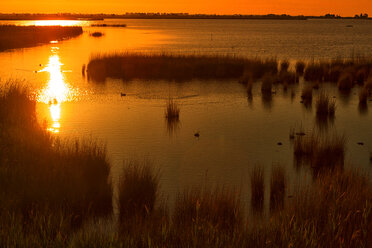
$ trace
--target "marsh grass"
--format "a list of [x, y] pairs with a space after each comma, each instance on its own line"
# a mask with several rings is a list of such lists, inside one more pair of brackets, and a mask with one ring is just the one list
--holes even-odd
[[248, 95], [252, 95], [253, 83], [254, 83], [252, 75], [249, 73], [244, 75], [239, 79], [239, 83], [245, 85], [246, 87], [247, 93]]
[[316, 103], [316, 115], [321, 118], [324, 117], [328, 117], [333, 118], [335, 114], [336, 106], [336, 105], [335, 101], [330, 99], [329, 95], [324, 92], [321, 92], [318, 97]]
[[0, 209], [7, 209], [16, 216], [20, 215], [24, 223], [32, 224], [34, 216], [44, 218], [44, 213], [60, 213], [71, 217], [70, 229], [79, 227], [86, 218], [106, 216], [112, 212], [112, 193], [109, 173], [110, 167], [106, 154], [105, 146], [92, 139], [83, 140], [65, 141], [51, 136], [36, 122], [36, 103], [28, 97], [28, 91], [20, 86], [10, 85], [7, 89], [3, 88], [0, 93], [0, 124], [1, 128], [0, 137], [1, 142], [0, 151], [0, 177], [3, 199], [0, 203]]
[[264, 199], [264, 172], [262, 166], [256, 165], [253, 169], [250, 176], [251, 186], [251, 202], [252, 210], [255, 212], [259, 213], [263, 211]]
[[302, 89], [301, 98], [306, 106], [306, 104], [311, 104], [312, 102], [312, 88], [309, 84], [308, 86], [306, 86]]
[[165, 118], [166, 118], [168, 122], [172, 122], [177, 121], [179, 120], [180, 110], [179, 106], [178, 105], [173, 99], [169, 98], [167, 102], [165, 113]]
[[284, 168], [279, 165], [274, 165], [272, 169], [270, 185], [270, 211], [275, 212], [284, 208], [284, 202], [286, 185], [287, 185], [285, 173]]
[[358, 69], [357, 68], [356, 76], [355, 74], [356, 81], [359, 85], [363, 85], [366, 81], [368, 78], [370, 73], [368, 69], [369, 68], [363, 67]]
[[128, 221], [132, 218], [145, 218], [151, 215], [155, 208], [159, 195], [159, 173], [155, 170], [150, 161], [146, 160], [142, 162], [132, 161], [127, 161], [124, 166], [120, 177], [119, 190], [119, 209], [120, 215], [119, 219], [120, 223], [124, 223]]
[[176, 199], [174, 213], [172, 219], [174, 227], [177, 231], [177, 232], [197, 228], [209, 228], [211, 227], [220, 231], [223, 231], [231, 233], [242, 228], [243, 212], [241, 205], [239, 193], [235, 190], [231, 190], [223, 187], [216, 187], [212, 188], [204, 187], [199, 188], [189, 189], [180, 194]]
[[332, 171], [337, 168], [343, 168], [344, 163], [345, 151], [345, 146], [346, 140], [344, 136], [335, 134], [325, 136], [321, 136], [320, 134], [313, 132], [312, 134], [305, 136], [299, 136], [295, 138], [294, 145], [294, 153], [295, 159], [299, 161], [299, 162], [303, 161], [309, 164], [313, 170], [313, 175], [316, 176], [320, 173], [327, 171]]
[[261, 90], [262, 94], [271, 95], [272, 93], [272, 86], [275, 82], [275, 78], [274, 76], [270, 74], [266, 74], [262, 79]]
[[94, 32], [89, 35], [96, 38], [102, 37], [104, 34], [101, 32]]
[[308, 64], [305, 71], [304, 72], [304, 79], [307, 81], [313, 82], [316, 81], [322, 82], [324, 79], [324, 66], [321, 62], [317, 63], [313, 62], [313, 63]]
[[295, 65], [295, 69], [297, 74], [301, 76], [305, 73], [304, 72], [306, 65], [303, 61], [297, 61]]
[[[345, 138], [341, 136], [300, 135], [295, 138], [294, 150], [295, 156], [306, 156], [312, 161], [311, 166], [323, 169], [309, 186], [299, 185], [298, 193], [284, 201], [287, 183], [283, 167], [273, 167], [270, 185], [270, 207], [274, 213], [267, 222], [256, 225], [243, 215], [243, 208], [238, 191], [223, 187], [197, 187], [186, 190], [179, 194], [171, 211], [159, 199], [159, 173], [149, 161], [128, 161], [123, 168], [123, 174], [120, 178], [118, 204], [119, 210], [118, 227], [114, 223], [106, 224], [99, 221], [111, 220], [112, 196], [105, 147], [93, 140], [56, 140], [37, 124], [35, 116], [35, 102], [29, 98], [27, 90], [13, 85], [8, 90], [1, 89], [0, 100], [0, 228], [0, 247], [7, 247], [276, 247], [367, 247], [371, 243], [372, 217], [372, 192], [368, 176], [342, 169], [345, 147]], [[257, 174], [250, 175], [259, 199], [264, 185], [263, 176], [258, 168]]]
[[0, 52], [9, 49], [22, 48], [36, 46], [40, 44], [45, 44], [51, 41], [67, 39], [81, 35], [83, 31], [82, 27], [74, 27], [52, 26], [22, 26], [4, 25], [0, 25]]
[[277, 74], [277, 61], [273, 59], [259, 60], [261, 59], [249, 59], [241, 57], [210, 55], [189, 55], [167, 54], [119, 53], [118, 54], [102, 55], [93, 56], [90, 60], [87, 67], [87, 72], [88, 78], [96, 82], [103, 82], [108, 78], [115, 78], [124, 80], [143, 79], [154, 80], [185, 81], [195, 79], [238, 79], [247, 74], [251, 74], [253, 80], [257, 80], [267, 73]]
[[[365, 176], [361, 174], [353, 172], [344, 172], [337, 170], [338, 171], [328, 172], [317, 178], [313, 185], [309, 187], [301, 187], [298, 192], [277, 219], [270, 223], [273, 227], [270, 240], [274, 243], [276, 247], [286, 247], [289, 243], [295, 247], [338, 247], [342, 246], [349, 247], [365, 247], [371, 240], [369, 231], [372, 226], [371, 221], [372, 216], [371, 211], [371, 197], [371, 189]], [[279, 235], [276, 239], [275, 233]]]
[[338, 86], [339, 90], [346, 91], [350, 91], [353, 86], [353, 77], [351, 73], [343, 73], [340, 77], [337, 83], [337, 88]]
[[359, 104], [366, 106], [367, 105], [367, 101], [370, 94], [369, 93], [368, 89], [365, 87], [363, 87], [359, 92]]
[[289, 61], [287, 60], [283, 60], [280, 64], [280, 72], [287, 72], [290, 65]]
[[285, 71], [281, 71], [277, 77], [276, 82], [285, 85], [292, 85], [298, 82], [298, 78], [296, 74], [292, 72]]

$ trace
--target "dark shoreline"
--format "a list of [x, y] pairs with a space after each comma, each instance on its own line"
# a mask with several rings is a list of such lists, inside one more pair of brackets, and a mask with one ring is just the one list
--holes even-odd
[[243, 15], [239, 14], [229, 15], [215, 15], [199, 14], [177, 13], [128, 13], [123, 15], [109, 14], [73, 14], [69, 13], [55, 14], [23, 14], [25, 13], [17, 14], [10, 14], [0, 13], [0, 20], [80, 20], [97, 21], [107, 19], [218, 19], [227, 20], [225, 19], [238, 20], [297, 20], [320, 19], [325, 19], [329, 20], [338, 19], [369, 20], [371, 20], [372, 18], [364, 17], [344, 17], [331, 15], [317, 16], [308, 16], [300, 15], [294, 16], [283, 14], [254, 15]]
[[57, 41], [72, 38], [81, 35], [83, 31], [82, 27], [73, 27], [51, 26], [20, 26], [7, 25], [3, 26], [0, 26], [0, 52], [10, 49], [24, 48], [37, 46], [39, 45], [46, 44], [52, 41], [59, 40]]

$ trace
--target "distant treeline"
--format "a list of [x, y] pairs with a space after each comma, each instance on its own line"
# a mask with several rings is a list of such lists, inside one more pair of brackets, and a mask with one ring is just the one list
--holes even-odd
[[126, 13], [121, 15], [111, 14], [74, 14], [70, 13], [48, 14], [28, 14], [24, 13], [18, 14], [0, 14], [0, 20], [36, 20], [34, 19], [43, 20], [92, 20], [115, 19], [263, 19], [286, 20], [303, 20], [316, 18], [339, 19], [353, 19], [351, 18], [360, 19], [370, 19], [367, 14], [356, 15], [355, 17], [344, 17], [337, 15], [331, 14], [327, 14], [323, 16], [307, 16], [301, 15], [293, 16], [285, 14], [278, 14], [256, 15], [243, 15], [239, 14], [229, 15], [218, 15], [214, 14], [210, 15], [204, 14], [175, 13]]

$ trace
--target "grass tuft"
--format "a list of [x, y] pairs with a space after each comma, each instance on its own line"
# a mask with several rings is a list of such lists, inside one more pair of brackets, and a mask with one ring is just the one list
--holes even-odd
[[337, 83], [339, 90], [345, 91], [349, 91], [353, 86], [353, 78], [351, 74], [349, 73], [343, 73], [340, 77]]
[[304, 71], [306, 66], [304, 62], [300, 61], [297, 61], [295, 65], [295, 69], [297, 74], [299, 75], [303, 75]]
[[335, 113], [336, 107], [335, 101], [330, 99], [329, 95], [324, 92], [321, 92], [318, 97], [317, 101], [316, 102], [316, 113], [318, 117], [334, 117]]
[[312, 87], [313, 86], [310, 85], [306, 86], [302, 89], [301, 98], [304, 102], [306, 104], [308, 104], [312, 102]]
[[315, 177], [321, 172], [328, 171], [333, 171], [337, 167], [343, 167], [344, 163], [345, 151], [345, 145], [346, 141], [344, 136], [339, 136], [335, 134], [326, 136], [321, 136], [314, 132], [312, 134], [305, 136], [299, 136], [295, 138], [294, 145], [294, 154], [295, 158], [299, 161], [303, 161], [309, 163], [313, 171]]
[[166, 104], [165, 118], [169, 121], [175, 121], [179, 120], [180, 108], [179, 108], [177, 103], [172, 99], [168, 99], [167, 106]]
[[256, 166], [254, 167], [250, 176], [251, 178], [251, 202], [252, 208], [254, 212], [261, 212], [263, 211], [264, 197], [264, 172], [262, 166]]
[[272, 169], [270, 185], [270, 210], [274, 212], [276, 211], [284, 208], [284, 202], [286, 185], [286, 181], [285, 172], [282, 166], [277, 165], [272, 168]]

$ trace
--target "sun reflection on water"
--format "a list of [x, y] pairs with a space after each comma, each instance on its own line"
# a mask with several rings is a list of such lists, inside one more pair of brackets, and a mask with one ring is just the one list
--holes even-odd
[[59, 133], [60, 129], [61, 108], [61, 104], [71, 98], [72, 90], [70, 86], [66, 83], [61, 66], [64, 65], [60, 62], [60, 58], [58, 54], [58, 48], [54, 47], [52, 50], [52, 54], [49, 58], [49, 61], [46, 67], [38, 72], [48, 72], [50, 75], [47, 85], [43, 88], [38, 96], [38, 101], [49, 105], [50, 116], [52, 123], [48, 125], [47, 130], [54, 133]]
[[39, 26], [80, 26], [84, 24], [84, 22], [83, 21], [75, 20], [37, 20], [32, 22], [32, 25]]

